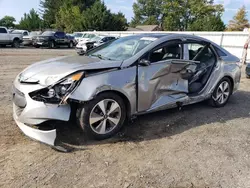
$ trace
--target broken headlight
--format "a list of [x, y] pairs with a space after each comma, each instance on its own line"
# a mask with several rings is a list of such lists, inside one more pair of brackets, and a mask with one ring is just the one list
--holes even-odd
[[71, 93], [76, 89], [80, 82], [83, 77], [84, 73], [82, 72], [78, 72], [64, 78], [51, 85], [46, 88], [30, 93], [30, 95], [33, 100], [50, 103], [64, 104], [67, 100]]

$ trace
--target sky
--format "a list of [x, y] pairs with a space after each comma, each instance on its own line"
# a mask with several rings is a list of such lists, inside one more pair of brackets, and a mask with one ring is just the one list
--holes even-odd
[[[30, 9], [33, 8], [38, 11], [40, 0], [0, 0], [0, 20], [3, 16], [8, 15], [12, 16], [16, 18], [17, 22], [19, 21], [25, 12], [29, 12]], [[225, 12], [223, 16], [223, 20], [226, 24], [229, 21], [241, 6], [245, 5], [249, 13], [248, 16], [249, 21], [250, 19], [250, 0], [215, 0], [215, 3], [219, 3], [224, 5], [225, 9]], [[137, 0], [104, 0], [105, 3], [109, 9], [113, 12], [118, 12], [120, 11], [124, 13], [128, 21], [130, 21], [133, 16], [133, 11], [132, 7], [133, 3]]]

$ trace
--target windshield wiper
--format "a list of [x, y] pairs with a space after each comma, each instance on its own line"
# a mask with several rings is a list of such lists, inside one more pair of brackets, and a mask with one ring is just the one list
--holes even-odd
[[93, 54], [95, 55], [91, 55], [89, 56], [98, 57], [100, 59], [104, 60], [104, 57], [100, 54]]
[[89, 56], [98, 57], [99, 59], [106, 60], [113, 60], [113, 59], [106, 57], [105, 57], [100, 54], [93, 54], [95, 55], [91, 55]]

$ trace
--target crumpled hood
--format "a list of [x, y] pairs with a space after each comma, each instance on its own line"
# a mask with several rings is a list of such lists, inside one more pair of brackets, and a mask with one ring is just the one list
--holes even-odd
[[123, 61], [116, 61], [102, 60], [96, 57], [80, 56], [69, 56], [67, 57], [60, 57], [43, 61], [33, 64], [28, 67], [23, 71], [19, 74], [18, 78], [22, 80], [20, 81], [27, 82], [38, 82], [42, 85], [49, 85], [77, 71], [92, 70], [111, 68], [117, 68], [121, 66], [122, 62]]

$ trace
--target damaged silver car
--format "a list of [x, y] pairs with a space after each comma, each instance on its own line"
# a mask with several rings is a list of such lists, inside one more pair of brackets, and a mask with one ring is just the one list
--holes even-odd
[[45, 123], [53, 120], [68, 121], [73, 112], [81, 128], [98, 139], [108, 138], [118, 132], [126, 120], [138, 115], [170, 108], [178, 107], [207, 100], [215, 107], [222, 107], [227, 103], [231, 95], [238, 89], [241, 76], [241, 64], [239, 59], [213, 42], [196, 36], [172, 34], [143, 34], [124, 37], [110, 42], [91, 50], [84, 56], [76, 56], [62, 57], [40, 62], [30, 66], [20, 73], [16, 78], [13, 85], [13, 106], [14, 118], [18, 126], [27, 136], [50, 145], [54, 145], [56, 134], [56, 129], [48, 130], [40, 127]]

